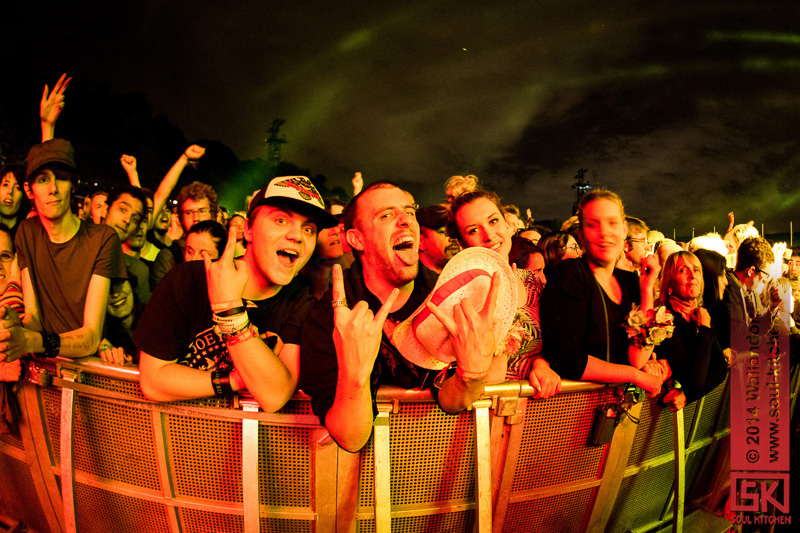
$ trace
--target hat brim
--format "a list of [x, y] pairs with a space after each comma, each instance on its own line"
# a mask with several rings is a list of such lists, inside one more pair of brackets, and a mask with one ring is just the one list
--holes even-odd
[[271, 198], [263, 198], [250, 207], [248, 218], [252, 215], [258, 207], [266, 205], [275, 206], [284, 206], [296, 212], [307, 216], [316, 222], [318, 229], [325, 229], [337, 226], [339, 222], [335, 217], [323, 209], [315, 207], [304, 201], [283, 197], [273, 197]]

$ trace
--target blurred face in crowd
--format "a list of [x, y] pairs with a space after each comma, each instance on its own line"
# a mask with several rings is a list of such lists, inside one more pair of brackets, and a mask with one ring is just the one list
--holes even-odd
[[196, 200], [189, 198], [185, 200], [181, 208], [181, 221], [184, 231], [188, 231], [195, 223], [206, 220], [211, 220], [212, 216], [210, 208], [210, 203], [207, 197], [203, 197], [202, 199]]
[[520, 232], [519, 236], [528, 239], [533, 243], [537, 245], [541, 237], [540, 233], [534, 230], [531, 229]]
[[229, 226], [232, 226], [236, 228], [236, 241], [239, 242], [243, 241], [244, 237], [245, 220], [242, 216], [234, 215], [229, 222]]
[[316, 248], [317, 256], [322, 259], [337, 259], [343, 256], [344, 253], [340, 237], [340, 233], [338, 225], [333, 227], [324, 229], [319, 231], [317, 238]]
[[121, 241], [124, 242], [134, 233], [142, 220], [144, 215], [144, 207], [141, 201], [127, 193], [122, 193], [108, 208], [107, 214], [105, 218], [105, 224], [112, 227], [116, 231], [119, 236]]
[[91, 220], [96, 224], [101, 224], [107, 213], [108, 208], [107, 203], [107, 193], [101, 193], [93, 196], [91, 203]]
[[507, 260], [511, 247], [511, 240], [512, 232], [495, 203], [487, 198], [478, 198], [473, 201], [461, 207], [455, 215], [456, 225], [463, 241], [470, 247], [482, 247], [490, 249], [498, 253]]
[[524, 228], [525, 224], [513, 213], [505, 213], [504, 217], [506, 221], [512, 234], [516, 233], [520, 229]]
[[219, 260], [219, 254], [216, 239], [208, 232], [196, 232], [188, 235], [186, 239], [185, 261], [202, 260], [207, 256], [213, 261]]
[[359, 251], [365, 272], [378, 274], [393, 287], [402, 287], [415, 279], [418, 273], [419, 251], [419, 225], [416, 219], [416, 205], [412, 196], [407, 192], [396, 187], [380, 187], [367, 190], [359, 199], [357, 215], [353, 228], [347, 231], [347, 239], [352, 248]]
[[788, 261], [788, 267], [787, 276], [791, 279], [800, 277], [800, 256], [792, 256]]
[[459, 250], [459, 244], [448, 236], [445, 228], [432, 229], [424, 227], [420, 227], [420, 243], [419, 245], [420, 253], [425, 256], [439, 269], [443, 268], [446, 264]]
[[261, 205], [250, 217], [250, 222], [245, 228], [245, 239], [249, 242], [245, 258], [259, 276], [274, 286], [283, 286], [288, 284], [308, 261], [315, 247], [317, 236], [317, 223], [309, 217], [281, 206]]
[[0, 291], [4, 290], [10, 280], [9, 278], [11, 271], [12, 262], [14, 261], [15, 255], [13, 243], [9, 234], [4, 231], [0, 231]]
[[579, 245], [573, 236], [569, 236], [567, 243], [564, 249], [564, 255], [562, 256], [562, 260], [564, 259], [577, 258], [581, 256], [582, 251]]
[[156, 216], [153, 227], [155, 231], [161, 233], [165, 233], [169, 228], [171, 221], [171, 213], [169, 208], [165, 205]]
[[9, 172], [0, 181], [0, 216], [10, 218], [16, 216], [19, 210], [22, 198], [22, 191], [21, 187], [13, 173]]
[[625, 246], [627, 259], [631, 261], [635, 267], [639, 266], [644, 258], [649, 254], [650, 248], [645, 232], [632, 232], [626, 240]]
[[34, 202], [38, 215], [49, 220], [57, 220], [62, 218], [72, 211], [70, 205], [72, 190], [72, 183], [68, 174], [59, 170], [55, 172], [48, 166], [39, 170], [29, 182], [30, 199]]
[[683, 257], [679, 257], [677, 261], [675, 277], [670, 286], [681, 299], [688, 300], [695, 300], [699, 298], [702, 293], [702, 268], [699, 262], [688, 261]]
[[142, 247], [144, 246], [147, 228], [147, 224], [146, 220], [142, 220], [138, 225], [135, 230], [133, 234], [129, 237], [127, 241], [127, 245], [131, 250], [136, 252], [141, 251]]
[[583, 251], [591, 262], [601, 266], [607, 266], [615, 263], [622, 252], [623, 244], [627, 234], [627, 224], [624, 219], [619, 205], [615, 201], [605, 198], [599, 198], [585, 205], [581, 213], [582, 218], [581, 231]]
[[545, 265], [544, 257], [538, 253], [532, 253], [530, 257], [528, 265], [519, 268], [531, 271], [535, 277], [541, 281], [543, 285], [546, 284], [546, 278], [544, 272], [543, 272]]

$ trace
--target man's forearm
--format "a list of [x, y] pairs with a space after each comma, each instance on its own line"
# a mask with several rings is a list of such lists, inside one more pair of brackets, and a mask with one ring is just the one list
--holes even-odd
[[[247, 389], [256, 399], [265, 412], [275, 412], [285, 405], [292, 395], [296, 387], [296, 383], [286, 366], [281, 360], [261, 339], [253, 338], [235, 345], [228, 345], [228, 349], [235, 366], [239, 373]], [[291, 350], [295, 346], [299, 352], [299, 348], [295, 345], [287, 345], [282, 349]]]
[[333, 438], [344, 449], [351, 452], [355, 452], [361, 449], [368, 441], [372, 431], [372, 425], [374, 416], [373, 412], [371, 391], [368, 378], [365, 383], [356, 383], [340, 377], [337, 383], [335, 400], [325, 419], [325, 425]]

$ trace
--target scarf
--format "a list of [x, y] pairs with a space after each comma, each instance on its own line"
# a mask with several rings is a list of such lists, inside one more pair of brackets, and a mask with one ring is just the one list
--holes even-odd
[[668, 296], [668, 302], [672, 310], [678, 313], [689, 323], [693, 322], [692, 317], [695, 310], [698, 306], [697, 299], [692, 299], [688, 300], [672, 295]]

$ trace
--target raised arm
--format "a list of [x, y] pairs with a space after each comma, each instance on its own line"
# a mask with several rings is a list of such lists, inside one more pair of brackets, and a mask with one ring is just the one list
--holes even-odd
[[399, 293], [397, 289], [393, 290], [378, 312], [374, 315], [365, 301], [358, 302], [351, 308], [347, 307], [342, 270], [340, 265], [334, 265], [332, 291], [333, 301], [343, 303], [334, 308], [334, 327], [333, 336], [338, 364], [338, 374], [334, 401], [325, 418], [325, 425], [331, 435], [341, 447], [351, 452], [359, 451], [367, 442], [372, 432], [373, 411], [370, 378], [378, 353], [382, 335], [383, 325]]
[[129, 178], [130, 184], [136, 187], [141, 187], [137, 169], [137, 161], [135, 157], [129, 155], [123, 154], [120, 161], [122, 166]]
[[54, 86], [51, 93], [47, 84], [45, 84], [40, 104], [40, 114], [42, 137], [42, 142], [53, 139], [55, 131], [55, 125], [65, 105], [65, 98], [64, 93], [71, 80], [65, 72], [59, 79]]
[[[198, 145], [190, 145], [178, 159], [163, 178], [154, 194], [154, 202], [153, 213], [159, 213], [166, 203], [167, 199], [174, 189], [182, 173], [187, 165], [196, 163], [205, 153], [205, 148]], [[154, 224], [155, 216], [152, 222], [148, 229], [152, 229], [152, 224]]]

